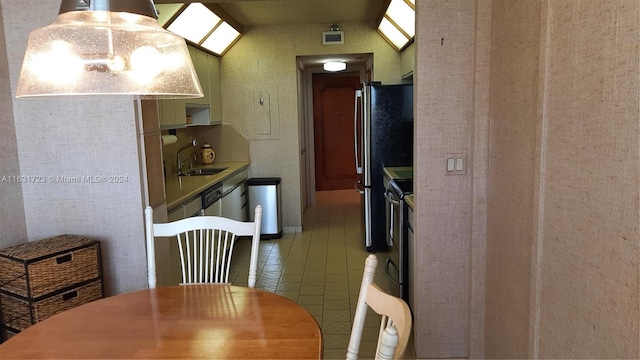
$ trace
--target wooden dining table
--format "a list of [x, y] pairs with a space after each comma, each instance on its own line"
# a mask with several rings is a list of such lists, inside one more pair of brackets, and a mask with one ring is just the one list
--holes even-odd
[[322, 357], [322, 334], [314, 317], [302, 307], [290, 299], [262, 290], [238, 286], [206, 284], [163, 287], [121, 294], [92, 302], [55, 315], [26, 329], [0, 345], [0, 359], [230, 359], [318, 359]]

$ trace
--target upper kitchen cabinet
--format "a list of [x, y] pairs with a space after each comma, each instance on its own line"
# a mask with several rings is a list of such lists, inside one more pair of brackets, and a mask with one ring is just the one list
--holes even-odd
[[202, 88], [203, 94], [203, 98], [180, 100], [160, 100], [161, 118], [161, 124], [163, 129], [171, 129], [199, 125], [210, 125], [221, 124], [222, 120], [221, 105], [220, 70], [219, 58], [191, 46], [189, 46], [189, 52]]
[[204, 95], [204, 97], [196, 99], [188, 99], [186, 104], [200, 104], [209, 105], [210, 101], [210, 78], [209, 73], [208, 54], [193, 47], [189, 46], [188, 49], [197, 75]]
[[173, 99], [169, 99], [165, 100], [159, 100], [160, 110], [160, 121], [162, 129], [171, 129], [176, 128], [185, 127], [187, 123], [186, 118], [186, 113], [185, 100]]
[[210, 87], [210, 123], [213, 125], [222, 123], [221, 98], [221, 86], [220, 63], [220, 59], [217, 57], [212, 55], [208, 55], [209, 73], [210, 79], [209, 83]]

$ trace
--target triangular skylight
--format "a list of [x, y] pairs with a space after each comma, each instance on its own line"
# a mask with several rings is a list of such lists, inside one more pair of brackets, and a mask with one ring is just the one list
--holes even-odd
[[415, 0], [391, 0], [385, 12], [378, 22], [378, 31], [396, 50], [401, 51], [413, 41], [415, 34]]
[[185, 4], [182, 3], [178, 4], [155, 4], [159, 13], [158, 18], [159, 23], [168, 30], [181, 36], [190, 42], [199, 46], [215, 54], [222, 56], [242, 35], [242, 27], [237, 24], [235, 26], [230, 24], [230, 22], [236, 23], [227, 17], [223, 19], [221, 14], [219, 15], [215, 12], [224, 13], [212, 4], [193, 3]]

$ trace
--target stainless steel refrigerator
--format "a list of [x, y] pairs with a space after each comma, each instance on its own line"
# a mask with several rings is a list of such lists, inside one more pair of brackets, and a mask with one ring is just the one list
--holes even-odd
[[370, 252], [387, 251], [385, 228], [385, 204], [383, 179], [384, 175], [383, 168], [394, 166], [413, 166], [413, 84], [383, 85], [378, 82], [363, 83], [362, 89], [356, 91], [355, 104], [354, 133], [354, 143], [356, 172], [358, 177], [355, 188], [362, 194], [362, 211], [364, 242], [366, 249]]

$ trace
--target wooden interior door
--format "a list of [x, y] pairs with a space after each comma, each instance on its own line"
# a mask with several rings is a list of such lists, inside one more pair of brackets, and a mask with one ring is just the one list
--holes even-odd
[[360, 76], [328, 74], [313, 74], [313, 83], [314, 148], [315, 152], [315, 178], [317, 191], [347, 189], [352, 188], [356, 179], [354, 145], [354, 111], [355, 91], [360, 85]]

